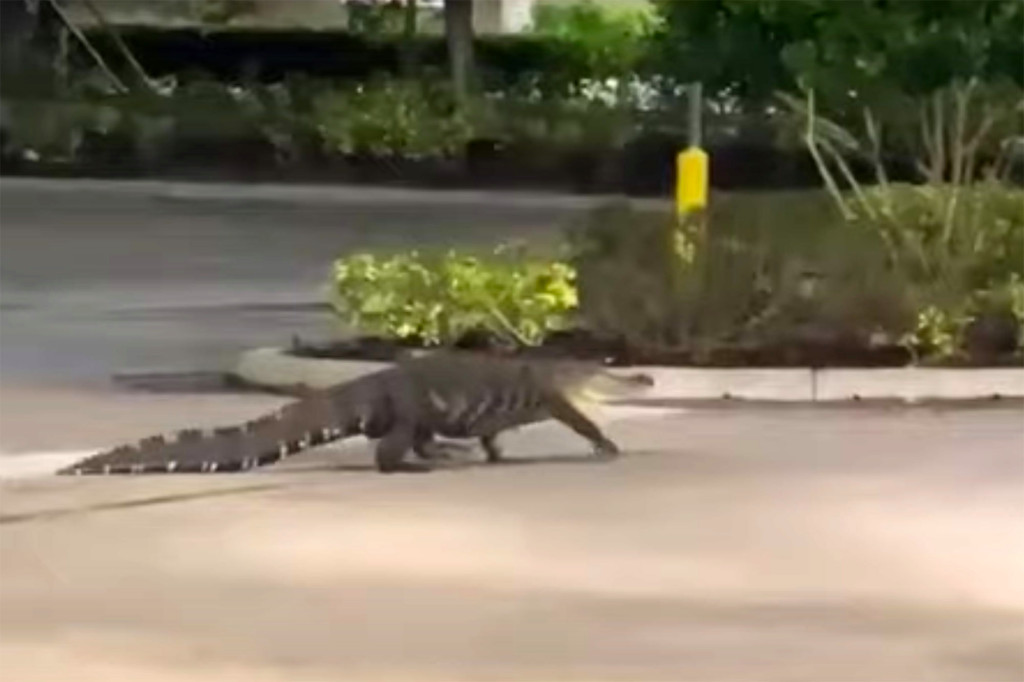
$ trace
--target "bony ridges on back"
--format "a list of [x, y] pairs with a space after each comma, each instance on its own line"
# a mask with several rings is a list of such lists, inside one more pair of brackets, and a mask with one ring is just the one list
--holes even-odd
[[[325, 442], [359, 434], [381, 439], [377, 445], [377, 469], [392, 471], [417, 468], [401, 464], [410, 451], [424, 452], [423, 444], [452, 428], [456, 437], [479, 438], [490, 456], [497, 448], [493, 440], [502, 431], [544, 419], [556, 419], [592, 442], [596, 452], [618, 452], [618, 448], [574, 404], [581, 392], [616, 393], [621, 389], [653, 386], [653, 378], [641, 373], [623, 377], [609, 372], [601, 364], [558, 361], [539, 361], [437, 352], [426, 356], [404, 359], [394, 366], [324, 390], [307, 392], [300, 400], [238, 426], [219, 427], [206, 432], [190, 428], [177, 433], [171, 442], [158, 435], [141, 440], [137, 446], [121, 446], [75, 463], [58, 473], [103, 473], [154, 470], [169, 472], [196, 471], [242, 471], [272, 462]], [[428, 408], [429, 402], [423, 392], [455, 395]]]

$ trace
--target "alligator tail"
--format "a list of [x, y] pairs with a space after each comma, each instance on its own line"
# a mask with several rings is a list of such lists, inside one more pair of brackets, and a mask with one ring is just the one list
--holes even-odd
[[300, 400], [288, 404], [274, 412], [236, 426], [215, 428], [211, 430], [190, 429], [179, 431], [173, 439], [156, 436], [146, 438], [133, 445], [125, 445], [88, 457], [59, 470], [60, 475], [239, 472], [272, 464], [286, 457], [318, 445], [353, 435], [352, 428], [342, 428], [333, 410], [331, 401], [326, 394], [308, 394]]

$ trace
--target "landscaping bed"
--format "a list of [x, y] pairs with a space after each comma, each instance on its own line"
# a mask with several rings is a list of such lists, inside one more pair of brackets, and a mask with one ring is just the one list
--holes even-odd
[[[723, 347], [701, 352], [686, 349], [638, 347], [620, 339], [601, 338], [585, 330], [567, 330], [548, 335], [538, 345], [530, 347], [512, 347], [485, 331], [467, 333], [455, 342], [452, 348], [497, 355], [535, 356], [600, 361], [611, 366], [645, 365], [650, 366], [718, 368], [850, 368], [905, 367], [913, 364], [913, 357], [907, 348], [894, 344], [865, 347], [854, 342], [796, 341], [768, 345]], [[329, 342], [311, 343], [295, 338], [287, 353], [302, 358], [388, 362], [394, 361], [401, 353], [431, 349], [414, 340], [362, 335], [353, 338]], [[923, 366], [940, 367], [1024, 367], [1024, 355], [1010, 347], [1001, 351], [980, 353], [974, 356], [929, 360]]]
[[[155, 162], [137, 158], [133, 150], [108, 139], [85, 145], [73, 160], [27, 158], [11, 154], [0, 159], [0, 175], [16, 177], [132, 179], [307, 184], [371, 185], [414, 188], [531, 190], [564, 193], [622, 194], [633, 197], [670, 197], [673, 191], [676, 153], [686, 145], [684, 139], [654, 137], [637, 139], [622, 149], [593, 149], [574, 151], [522, 149], [484, 140], [471, 141], [460, 155], [449, 158], [422, 158], [377, 156], [362, 154], [326, 154], [312, 149], [300, 161], [281, 165], [272, 147], [262, 140], [232, 142], [223, 140], [182, 141]], [[758, 190], [812, 188], [820, 184], [807, 153], [752, 146], [721, 146], [708, 149], [715, 159], [710, 180], [716, 190]]]
[[742, 367], [1021, 367], [1024, 361], [1024, 221], [1019, 209], [1024, 192], [989, 182], [966, 187], [894, 185], [839, 197], [850, 211], [863, 210], [851, 197], [890, 206], [883, 213], [843, 216], [826, 193], [759, 193], [715, 196], [703, 217], [681, 224], [669, 209], [640, 207], [626, 200], [601, 204], [566, 227], [564, 242], [554, 251], [532, 251], [525, 245], [502, 245], [490, 253], [466, 251], [349, 254], [335, 261], [329, 301], [344, 325], [362, 335], [353, 339], [322, 344], [296, 343], [291, 351], [297, 357], [390, 361], [403, 351], [449, 347], [488, 352], [601, 360], [614, 365], [721, 368]]

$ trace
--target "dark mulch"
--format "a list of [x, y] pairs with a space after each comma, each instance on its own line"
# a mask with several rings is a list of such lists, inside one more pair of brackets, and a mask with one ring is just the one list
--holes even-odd
[[[804, 340], [794, 340], [756, 346], [725, 346], [698, 353], [687, 349], [671, 348], [638, 347], [619, 339], [601, 338], [584, 330], [575, 329], [553, 333], [535, 348], [511, 348], [485, 332], [469, 332], [455, 344], [456, 348], [496, 354], [598, 360], [611, 366], [654, 365], [684, 367], [902, 367], [912, 364], [913, 359], [906, 349], [898, 345], [867, 346], [849, 341], [816, 342]], [[291, 353], [299, 357], [380, 361], [393, 361], [400, 353], [426, 347], [414, 339], [401, 341], [375, 336], [362, 336], [355, 338], [326, 343], [312, 344], [294, 338]], [[988, 354], [945, 361], [941, 367], [1007, 367], [1024, 365], [1024, 360], [1019, 353], [1008, 352], [995, 355]]]

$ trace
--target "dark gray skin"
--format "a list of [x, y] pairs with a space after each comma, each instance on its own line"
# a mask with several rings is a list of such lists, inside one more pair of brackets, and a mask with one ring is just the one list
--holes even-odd
[[[242, 471], [269, 464], [311, 447], [360, 434], [377, 441], [375, 455], [377, 470], [383, 473], [430, 471], [437, 460], [448, 457], [446, 449], [433, 438], [478, 439], [491, 463], [502, 459], [497, 437], [503, 431], [550, 418], [561, 422], [592, 443], [596, 454], [615, 455], [620, 449], [573, 403], [573, 394], [603, 369], [598, 365], [570, 362], [506, 359], [463, 353], [438, 353], [423, 357], [402, 359], [397, 365], [324, 390], [306, 392], [301, 399], [271, 414], [235, 427], [221, 428], [206, 433], [196, 430], [180, 431], [176, 440], [166, 441], [159, 437], [146, 439], [134, 446], [123, 446], [82, 460], [57, 472], [61, 474], [179, 473]], [[614, 380], [640, 388], [654, 383], [644, 374]], [[409, 453], [417, 455], [419, 462], [406, 461]]]

